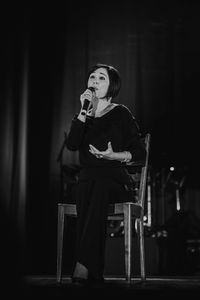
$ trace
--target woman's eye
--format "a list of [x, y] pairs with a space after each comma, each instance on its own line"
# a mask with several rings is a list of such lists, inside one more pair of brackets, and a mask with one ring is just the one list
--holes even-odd
[[94, 79], [95, 77], [96, 76], [92, 75], [91, 74], [90, 79]]
[[105, 80], [105, 77], [101, 76], [100, 75], [100, 80]]

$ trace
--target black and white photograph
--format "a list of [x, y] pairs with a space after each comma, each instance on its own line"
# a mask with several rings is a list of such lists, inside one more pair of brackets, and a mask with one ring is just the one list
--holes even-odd
[[6, 298], [12, 297], [69, 299], [89, 297], [95, 298], [112, 297], [134, 298], [183, 296], [200, 295], [200, 147], [198, 131], [200, 127], [199, 105], [200, 99], [200, 1], [138, 1], [70, 1], [60, 2], [5, 2], [0, 9], [0, 224], [1, 244], [0, 248], [1, 292]]

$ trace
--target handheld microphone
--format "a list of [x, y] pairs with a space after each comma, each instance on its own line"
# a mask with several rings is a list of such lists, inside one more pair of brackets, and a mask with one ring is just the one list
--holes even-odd
[[[88, 99], [84, 99], [83, 108], [82, 106], [82, 111], [87, 112], [88, 106], [89, 108], [90, 101]], [[88, 87], [88, 88], [91, 92], [95, 92], [95, 88], [93, 87]]]

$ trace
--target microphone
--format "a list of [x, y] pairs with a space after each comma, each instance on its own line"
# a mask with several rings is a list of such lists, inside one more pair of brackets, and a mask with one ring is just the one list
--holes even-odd
[[[84, 101], [82, 109], [83, 114], [86, 114], [87, 110], [89, 106], [90, 102], [88, 99], [84, 99]], [[88, 88], [91, 92], [95, 92], [95, 88], [93, 87], [88, 87]]]

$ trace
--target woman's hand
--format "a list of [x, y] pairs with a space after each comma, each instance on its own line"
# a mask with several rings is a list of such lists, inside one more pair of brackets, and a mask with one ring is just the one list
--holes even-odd
[[101, 158], [109, 160], [116, 160], [122, 162], [127, 162], [131, 161], [132, 157], [132, 155], [129, 151], [115, 152], [113, 151], [112, 147], [111, 142], [108, 142], [108, 146], [107, 150], [103, 151], [100, 151], [92, 145], [90, 143], [89, 148], [90, 146], [89, 152], [98, 158], [102, 159]]
[[92, 101], [94, 97], [94, 93], [89, 89], [86, 89], [83, 94], [82, 93], [80, 97], [81, 105], [82, 109], [84, 104], [85, 99], [87, 99], [90, 103], [87, 109], [89, 110], [90, 106], [91, 108]]
[[100, 151], [92, 145], [90, 143], [89, 148], [90, 146], [89, 152], [98, 158], [101, 158], [109, 160], [113, 160], [114, 158], [114, 153], [112, 147], [111, 142], [108, 142], [108, 148], [104, 151]]

